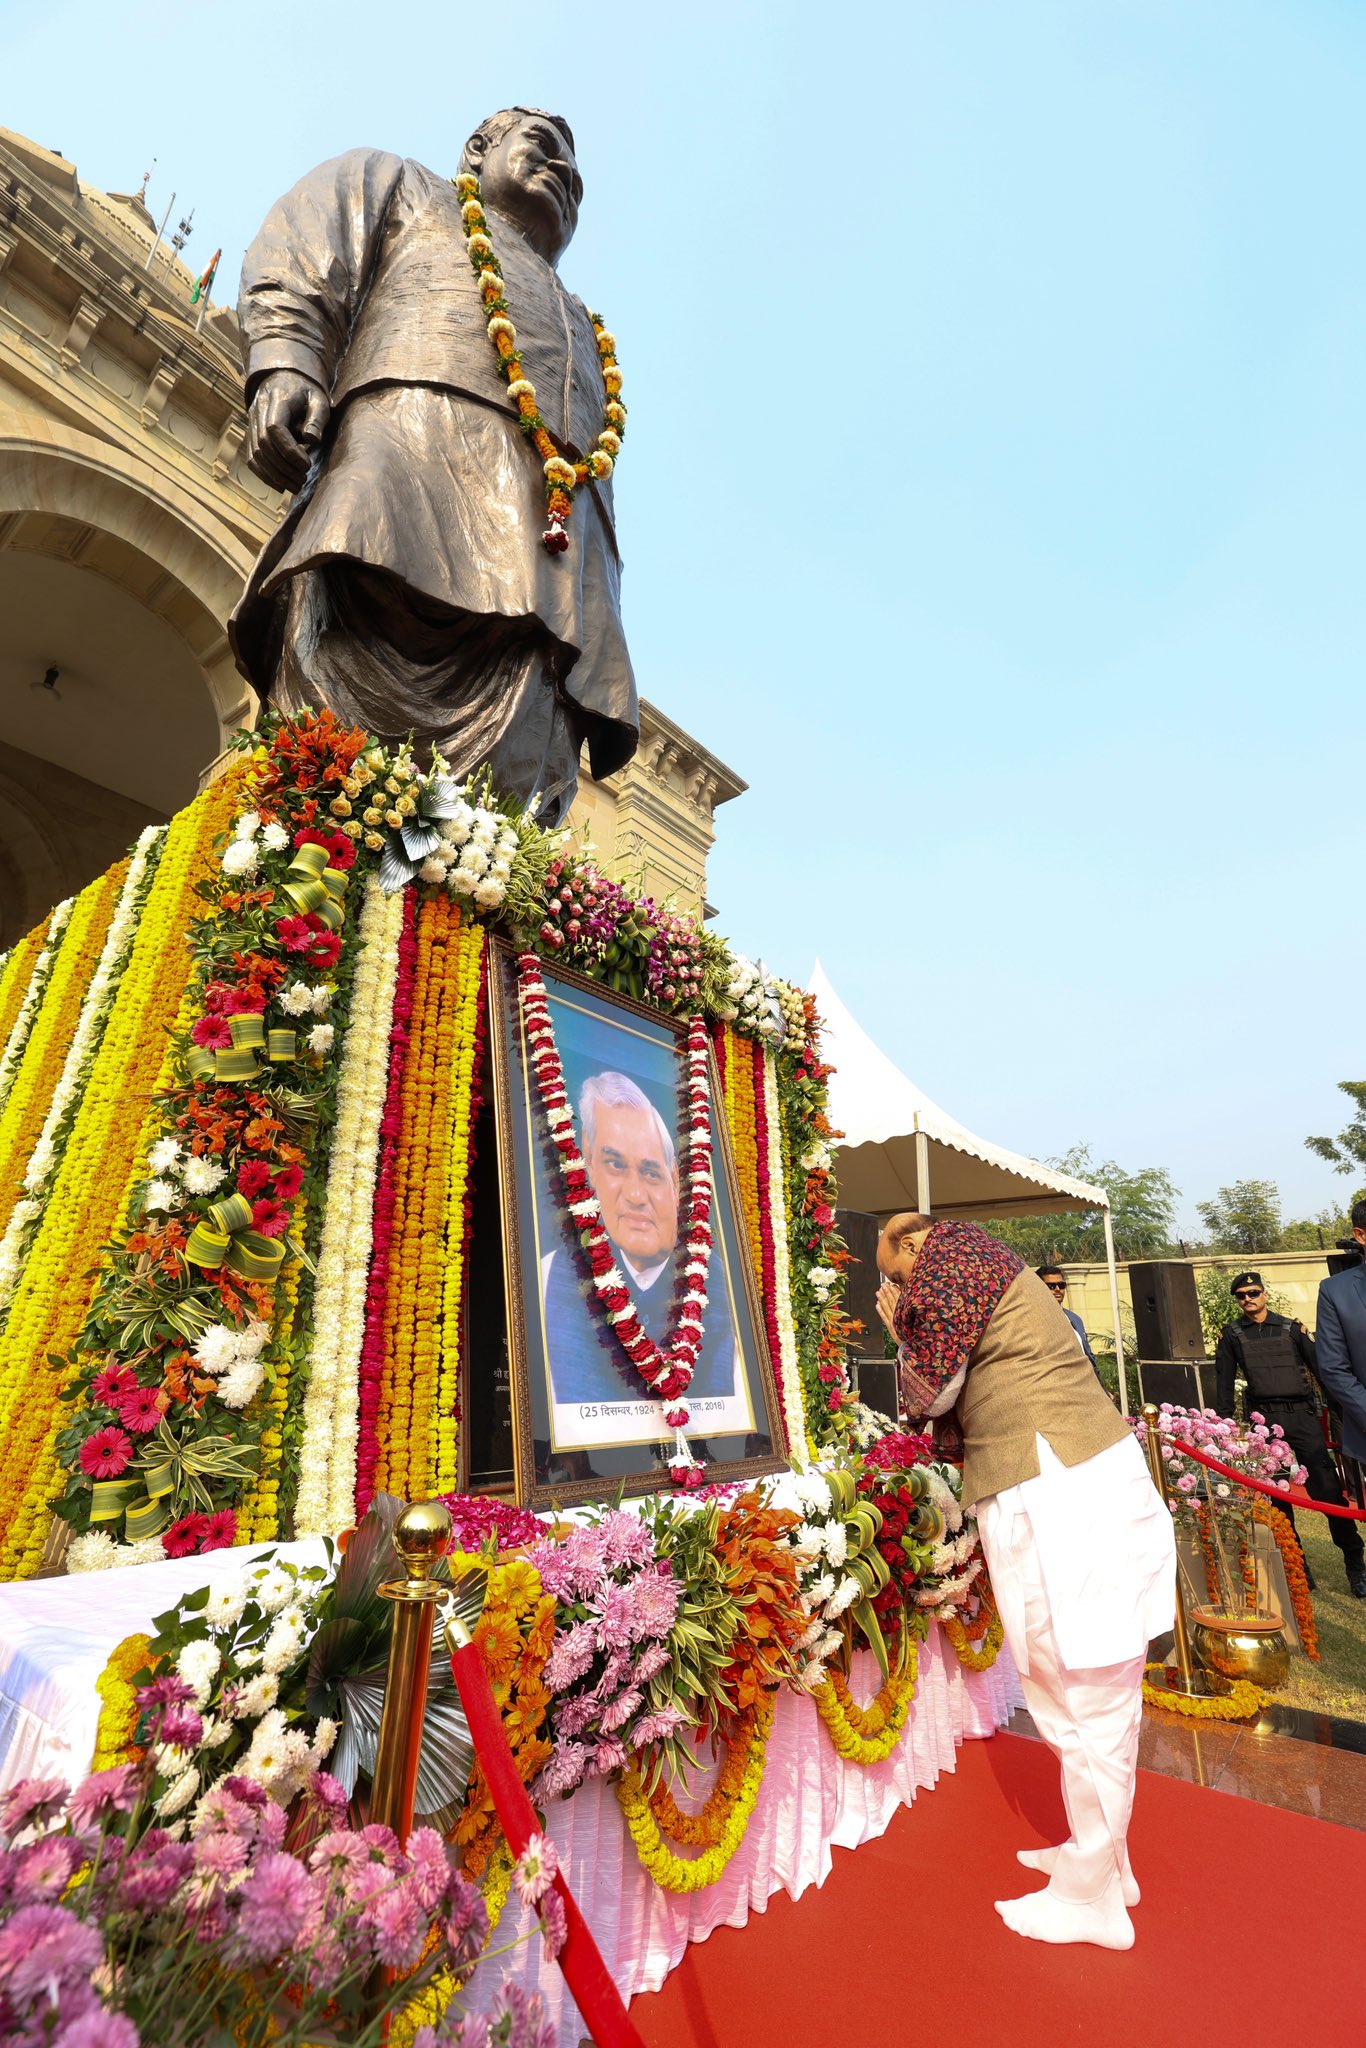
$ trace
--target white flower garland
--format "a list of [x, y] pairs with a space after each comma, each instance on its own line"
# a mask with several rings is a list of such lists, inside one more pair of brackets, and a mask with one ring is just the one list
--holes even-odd
[[45, 943], [35, 963], [25, 996], [0, 1058], [0, 1110], [4, 1106], [17, 1071], [54, 962], [59, 943], [74, 906], [74, 898], [68, 898], [59, 903], [52, 911]]
[[372, 1214], [405, 899], [403, 890], [389, 895], [373, 877], [368, 883], [359, 925], [360, 947], [337, 1088], [337, 1119], [328, 1178], [329, 1191], [320, 1241], [308, 1386], [304, 1401], [299, 1490], [295, 1510], [296, 1535], [332, 1532], [353, 1522], [359, 1398], [358, 1371], [364, 1332], [366, 1286], [372, 1245]]
[[104, 946], [81, 1007], [73, 1037], [42, 1128], [28, 1160], [22, 1183], [23, 1192], [14, 1207], [0, 1243], [0, 1315], [8, 1306], [25, 1258], [28, 1226], [41, 1214], [43, 1193], [59, 1166], [63, 1147], [62, 1121], [83, 1089], [111, 997], [125, 965], [136, 927], [136, 911], [153, 847], [164, 834], [165, 826], [150, 826], [140, 834], [106, 936]]
[[774, 1257], [775, 1315], [779, 1339], [782, 1403], [789, 1434], [789, 1451], [800, 1456], [806, 1451], [807, 1428], [793, 1317], [786, 1191], [783, 1170], [781, 1139], [781, 1113], [774, 1055], [766, 1047], [763, 1062], [764, 1100], [768, 1139], [767, 1173], [770, 1194], [769, 1205]]

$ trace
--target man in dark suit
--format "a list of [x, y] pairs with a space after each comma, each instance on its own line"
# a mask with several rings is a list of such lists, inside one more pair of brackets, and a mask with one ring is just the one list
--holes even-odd
[[[1366, 1263], [1359, 1263], [1321, 1281], [1318, 1299], [1316, 1341], [1319, 1378], [1340, 1412], [1344, 1451], [1359, 1463], [1366, 1463]], [[1351, 1212], [1352, 1236], [1366, 1255], [1366, 1198], [1355, 1202]]]
[[[609, 1071], [589, 1076], [580, 1093], [578, 1106], [584, 1159], [613, 1250], [647, 1333], [658, 1343], [665, 1338], [674, 1291], [678, 1221], [679, 1176], [673, 1139], [659, 1114], [642, 1090], [625, 1075]], [[544, 1302], [552, 1384], [557, 1402], [613, 1403], [642, 1398], [644, 1390], [611, 1331], [587, 1304], [588, 1280], [580, 1281], [568, 1254], [559, 1249], [547, 1261]], [[690, 1397], [727, 1396], [735, 1391], [735, 1342], [719, 1259], [714, 1257], [698, 1365], [689, 1392]]]
[[1092, 1367], [1098, 1371], [1096, 1361], [1083, 1320], [1066, 1305], [1067, 1278], [1060, 1267], [1049, 1265], [1036, 1268], [1038, 1277], [1054, 1296], [1075, 1333], [1083, 1353]]

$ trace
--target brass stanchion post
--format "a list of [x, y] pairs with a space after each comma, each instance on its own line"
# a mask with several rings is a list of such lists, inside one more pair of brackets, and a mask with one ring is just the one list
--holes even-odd
[[[1165, 1668], [1168, 1689], [1195, 1696], [1212, 1695], [1216, 1689], [1196, 1666], [1191, 1651], [1179, 1560], [1176, 1569], [1174, 1631], [1174, 1644], [1177, 1668], [1175, 1675], [1169, 1665]], [[1159, 1410], [1154, 1403], [1145, 1403], [1142, 1411], [1146, 1429], [1146, 1453], [1153, 1482], [1169, 1513], [1171, 1496], [1162, 1451]]]
[[431, 1577], [431, 1570], [448, 1545], [452, 1529], [450, 1512], [439, 1500], [407, 1506], [396, 1522], [392, 1540], [407, 1572], [407, 1579], [382, 1585], [378, 1592], [395, 1606], [371, 1803], [371, 1819], [389, 1826], [403, 1844], [412, 1828], [431, 1657], [435, 1606], [450, 1589]]

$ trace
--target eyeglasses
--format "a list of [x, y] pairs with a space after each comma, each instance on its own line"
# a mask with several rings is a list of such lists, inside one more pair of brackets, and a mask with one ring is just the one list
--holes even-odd
[[1259, 1288], [1234, 1290], [1234, 1299], [1241, 1301], [1260, 1298], [1264, 1290]]

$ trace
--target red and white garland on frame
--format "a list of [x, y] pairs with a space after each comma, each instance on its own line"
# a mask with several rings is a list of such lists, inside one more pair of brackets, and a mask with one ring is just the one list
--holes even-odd
[[711, 1250], [712, 1153], [707, 1030], [700, 1014], [690, 1019], [687, 1061], [688, 1125], [687, 1160], [681, 1183], [680, 1219], [686, 1226], [680, 1287], [672, 1304], [666, 1341], [660, 1346], [645, 1330], [623, 1272], [618, 1268], [578, 1141], [552, 1025], [546, 991], [537, 956], [527, 951], [518, 957], [520, 1003], [540, 1100], [565, 1185], [569, 1209], [589, 1261], [596, 1297], [622, 1349], [649, 1392], [661, 1402], [664, 1423], [675, 1432], [675, 1449], [668, 1462], [674, 1484], [686, 1487], [703, 1484], [704, 1468], [695, 1463], [684, 1432], [691, 1415], [684, 1399], [696, 1370], [702, 1341]]

